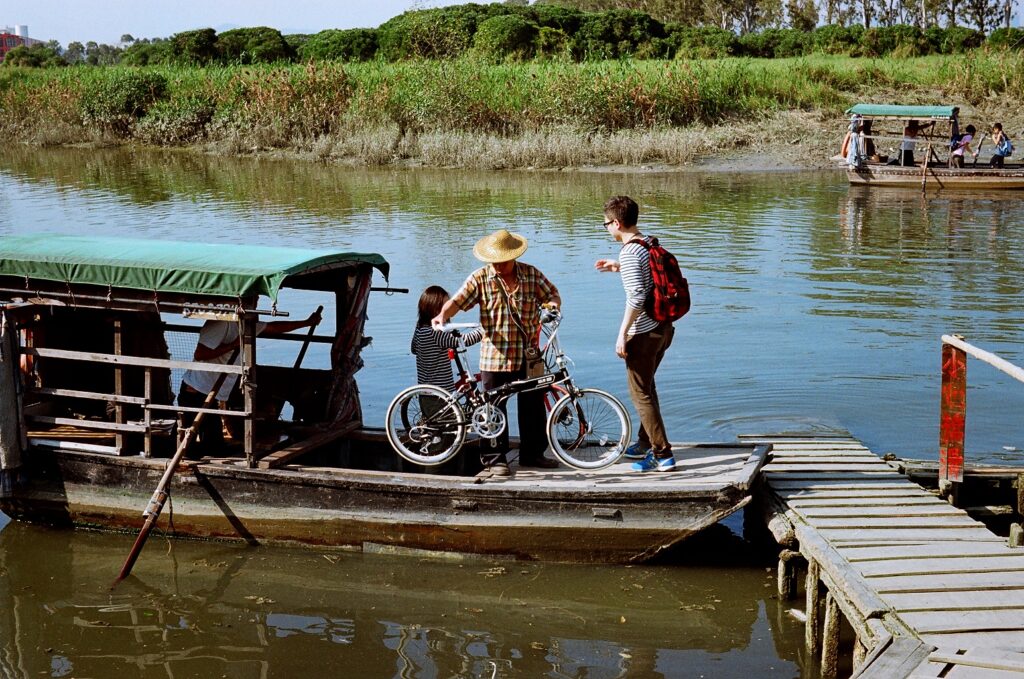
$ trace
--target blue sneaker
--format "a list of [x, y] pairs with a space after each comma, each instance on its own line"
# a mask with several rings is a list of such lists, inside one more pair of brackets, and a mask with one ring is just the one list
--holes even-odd
[[676, 465], [675, 457], [671, 457], [660, 459], [655, 457], [651, 451], [644, 459], [631, 465], [633, 471], [645, 472], [652, 471], [666, 472], [674, 470]]
[[650, 447], [642, 445], [639, 441], [627, 447], [622, 458], [634, 460], [641, 460], [645, 459], [650, 451]]

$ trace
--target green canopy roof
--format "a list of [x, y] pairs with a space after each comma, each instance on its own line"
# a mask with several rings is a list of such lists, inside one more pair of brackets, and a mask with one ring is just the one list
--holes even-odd
[[868, 117], [893, 117], [911, 119], [937, 119], [948, 120], [956, 117], [959, 108], [950, 106], [920, 106], [865, 104], [858, 104], [845, 111], [851, 115], [855, 114]]
[[344, 267], [359, 263], [371, 264], [387, 277], [390, 265], [378, 254], [323, 250], [224, 244], [207, 244], [135, 239], [45, 234], [0, 237], [0, 275], [77, 284], [89, 284], [161, 292], [237, 297], [254, 294], [265, 295], [275, 300], [284, 280], [290, 276]]

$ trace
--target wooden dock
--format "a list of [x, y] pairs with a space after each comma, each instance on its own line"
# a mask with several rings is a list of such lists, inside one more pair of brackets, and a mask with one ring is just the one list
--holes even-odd
[[857, 634], [852, 653], [855, 678], [949, 677], [966, 678], [1024, 676], [1024, 550], [1010, 548], [1006, 541], [943, 499], [913, 483], [851, 436], [742, 437], [774, 446], [763, 472], [764, 484], [760, 496], [770, 530], [783, 548], [779, 563], [779, 593], [784, 599], [796, 596], [798, 568], [805, 572], [807, 657], [821, 657], [822, 677], [836, 677], [841, 614]]

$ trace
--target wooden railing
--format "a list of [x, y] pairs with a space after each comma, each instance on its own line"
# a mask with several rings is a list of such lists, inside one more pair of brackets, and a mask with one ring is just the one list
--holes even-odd
[[988, 364], [1019, 381], [1024, 383], [1024, 369], [1009, 362], [990, 352], [985, 351], [965, 342], [960, 335], [942, 335], [942, 371], [939, 442], [939, 489], [952, 496], [955, 502], [957, 490], [963, 479], [967, 384], [967, 355], [971, 356]]

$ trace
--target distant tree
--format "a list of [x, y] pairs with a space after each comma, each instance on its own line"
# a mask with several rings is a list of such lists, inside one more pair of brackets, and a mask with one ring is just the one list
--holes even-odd
[[54, 51], [57, 55], [62, 55], [64, 51], [59, 41], [55, 40], [50, 40], [45, 43], [46, 47]]
[[121, 57], [121, 64], [132, 66], [141, 66], [174, 63], [175, 59], [172, 53], [172, 44], [170, 40], [157, 38], [152, 40], [143, 38], [136, 41], [125, 49]]
[[18, 66], [40, 68], [48, 68], [67, 65], [60, 55], [46, 45], [41, 43], [28, 47], [23, 45], [11, 49], [3, 60], [2, 65], [12, 67]]
[[963, 7], [964, 13], [968, 21], [983, 35], [987, 33], [992, 29], [998, 27], [1003, 16], [1003, 9], [1001, 0], [964, 0]]
[[312, 60], [365, 61], [373, 58], [377, 50], [377, 29], [348, 29], [344, 30], [328, 29], [309, 37], [297, 50], [299, 58], [305, 61]]
[[789, 27], [800, 31], [811, 32], [817, 26], [818, 20], [818, 9], [813, 0], [788, 0], [786, 7], [787, 23]]
[[253, 28], [242, 28], [226, 31], [217, 36], [216, 49], [222, 62], [236, 64], [269, 63], [283, 61], [292, 61], [295, 57], [295, 51], [278, 30], [267, 27], [255, 27]]
[[123, 45], [130, 45], [135, 43], [136, 39], [130, 34], [123, 34], [120, 38], [120, 43]]
[[85, 62], [90, 65], [97, 66], [107, 66], [119, 64], [122, 51], [120, 48], [105, 44], [99, 44], [93, 41], [86, 42], [85, 53]]
[[197, 65], [207, 65], [218, 58], [217, 43], [217, 35], [213, 28], [206, 28], [178, 33], [170, 37], [171, 46], [170, 53], [175, 62], [179, 63]]
[[63, 55], [63, 57], [68, 64], [78, 64], [84, 61], [85, 53], [85, 46], [80, 42], [74, 41], [69, 43]]

